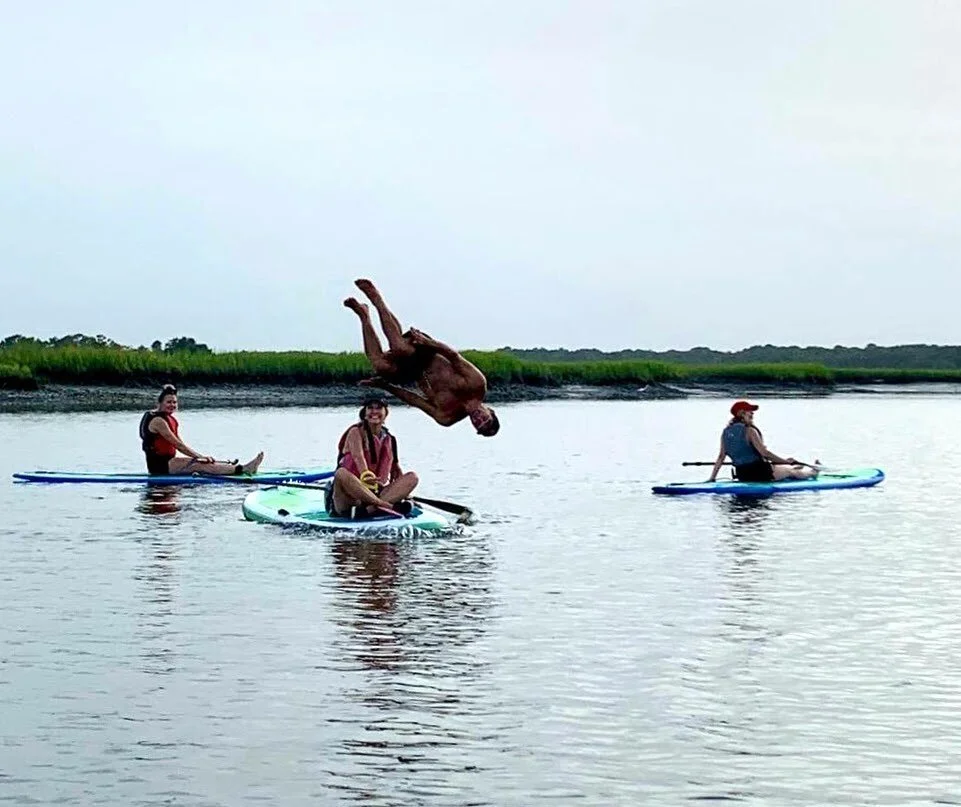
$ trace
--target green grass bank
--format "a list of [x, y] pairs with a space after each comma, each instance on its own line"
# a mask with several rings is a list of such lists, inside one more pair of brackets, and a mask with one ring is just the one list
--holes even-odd
[[[33, 390], [45, 384], [159, 385], [165, 382], [192, 384], [245, 384], [297, 385], [352, 384], [370, 375], [370, 368], [362, 353], [280, 352], [245, 351], [216, 353], [201, 351], [167, 352], [149, 349], [112, 346], [49, 346], [37, 342], [0, 347], [0, 387]], [[829, 387], [837, 383], [876, 383], [961, 382], [961, 370], [829, 368], [822, 364], [801, 362], [697, 365], [641, 360], [606, 360], [574, 362], [530, 361], [499, 351], [488, 352], [468, 351], [464, 354], [484, 372], [492, 385], [525, 385], [545, 388], [569, 385], [611, 386], [656, 383], [730, 383], [745, 382]]]

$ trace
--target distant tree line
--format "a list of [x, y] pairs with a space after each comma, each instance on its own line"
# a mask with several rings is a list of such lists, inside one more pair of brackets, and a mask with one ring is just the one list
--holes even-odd
[[504, 347], [502, 351], [526, 361], [549, 362], [647, 361], [659, 361], [685, 365], [766, 364], [792, 363], [819, 364], [829, 368], [909, 369], [961, 370], [961, 346], [945, 346], [921, 344], [891, 346], [885, 347], [871, 343], [862, 348], [837, 345], [832, 348], [764, 345], [754, 346], [734, 352], [717, 351], [706, 347], [698, 347], [683, 351], [674, 350], [664, 351], [629, 350], [606, 352], [595, 349], [579, 349], [575, 350], [542, 348], [524, 349]]
[[[90, 336], [78, 333], [43, 340], [18, 334], [8, 336], [0, 342], [0, 350], [31, 346], [36, 347], [64, 348], [68, 347], [87, 348], [111, 348], [121, 350], [136, 350], [147, 351], [147, 347], [142, 345], [136, 348], [118, 343], [103, 335]], [[198, 343], [195, 339], [181, 336], [171, 339], [164, 343], [156, 339], [148, 349], [153, 352], [169, 354], [184, 353], [213, 353], [205, 343]]]

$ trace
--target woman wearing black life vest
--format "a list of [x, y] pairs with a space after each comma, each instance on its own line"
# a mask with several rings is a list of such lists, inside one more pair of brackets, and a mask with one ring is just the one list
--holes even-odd
[[[174, 475], [191, 474], [218, 475], [251, 474], [256, 472], [264, 457], [263, 451], [246, 464], [218, 461], [210, 456], [202, 455], [187, 445], [179, 436], [179, 424], [174, 414], [177, 408], [177, 389], [171, 385], [165, 385], [158, 396], [158, 408], [145, 413], [141, 419], [139, 430], [148, 471], [151, 475]], [[178, 451], [187, 456], [177, 456]]]
[[760, 407], [743, 400], [734, 403], [730, 410], [732, 417], [721, 435], [719, 452], [708, 481], [714, 482], [726, 456], [730, 456], [737, 480], [744, 482], [766, 482], [787, 479], [804, 479], [816, 476], [818, 472], [816, 467], [806, 466], [791, 457], [782, 458], [766, 447], [760, 431], [753, 423], [754, 412]]
[[411, 504], [405, 500], [419, 483], [415, 472], [403, 472], [399, 464], [396, 440], [384, 425], [389, 408], [383, 398], [374, 396], [367, 399], [359, 414], [359, 422], [349, 427], [339, 440], [337, 467], [334, 477], [326, 486], [326, 510], [333, 516], [362, 518], [377, 514], [378, 510], [388, 509], [406, 515], [411, 511]]

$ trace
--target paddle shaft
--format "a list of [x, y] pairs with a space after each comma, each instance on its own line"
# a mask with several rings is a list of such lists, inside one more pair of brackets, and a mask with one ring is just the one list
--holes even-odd
[[[325, 490], [326, 486], [307, 483], [278, 481], [262, 480], [257, 479], [222, 475], [205, 475], [223, 481], [241, 484], [271, 486], [281, 486], [292, 487], [302, 489]], [[333, 472], [328, 472], [321, 478], [328, 478], [333, 476]]]
[[[795, 465], [820, 470], [825, 466], [813, 465], [800, 461], [796, 461], [792, 463], [786, 462], [772, 462], [773, 465]], [[714, 466], [715, 463], [711, 461], [685, 461], [680, 464], [683, 466]], [[735, 465], [730, 461], [725, 461], [720, 464], [727, 466]]]

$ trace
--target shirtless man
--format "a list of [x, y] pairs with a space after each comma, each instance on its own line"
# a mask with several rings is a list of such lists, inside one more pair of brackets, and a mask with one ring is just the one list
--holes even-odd
[[[403, 333], [399, 321], [387, 307], [380, 293], [370, 280], [360, 279], [354, 283], [367, 297], [377, 311], [389, 349], [385, 352], [372, 324], [368, 306], [351, 297], [344, 301], [344, 305], [356, 313], [361, 322], [365, 352], [376, 374], [373, 378], [362, 381], [361, 385], [377, 387], [422, 410], [442, 426], [449, 426], [468, 417], [479, 435], [492, 436], [499, 430], [499, 422], [492, 408], [483, 403], [487, 388], [486, 379], [479, 369], [451, 347], [414, 328]], [[399, 384], [416, 384], [422, 395], [403, 388]]]

